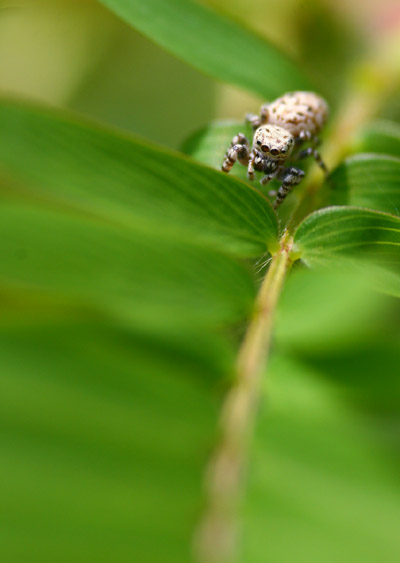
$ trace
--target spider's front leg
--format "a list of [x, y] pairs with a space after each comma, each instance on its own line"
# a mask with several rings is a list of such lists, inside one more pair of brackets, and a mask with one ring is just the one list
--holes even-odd
[[252, 153], [248, 163], [247, 174], [248, 179], [251, 181], [253, 181], [255, 177], [255, 173], [254, 164], [255, 157]]
[[239, 133], [233, 137], [231, 144], [229, 148], [226, 153], [225, 158], [221, 167], [222, 171], [229, 173], [236, 161], [239, 160], [240, 163], [247, 166], [250, 158], [250, 151], [249, 142], [247, 138], [243, 134]]
[[276, 199], [274, 205], [274, 210], [284, 201], [286, 197], [293, 187], [299, 184], [304, 176], [304, 171], [298, 168], [290, 167], [284, 169], [282, 173], [279, 177], [282, 180], [282, 184], [277, 192]]

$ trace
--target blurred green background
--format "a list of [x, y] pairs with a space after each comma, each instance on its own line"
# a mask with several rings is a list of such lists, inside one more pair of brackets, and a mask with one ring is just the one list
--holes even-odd
[[[5, 562], [138, 561], [188, 561], [192, 531], [201, 511], [203, 469], [213, 445], [220, 401], [230, 375], [237, 342], [245, 326], [239, 321], [222, 337], [218, 326], [208, 330], [149, 334], [154, 327], [132, 328], [122, 313], [116, 318], [70, 296], [32, 294], [24, 285], [15, 289], [4, 274], [0, 295], [2, 306], [0, 330], [2, 448], [0, 455], [1, 500], [0, 559]], [[249, 491], [241, 506], [244, 524], [239, 560], [245, 563], [330, 562], [398, 562], [400, 545], [397, 529], [400, 516], [400, 321], [398, 300], [375, 293], [358, 276], [337, 272], [314, 275], [301, 266], [294, 268], [279, 305], [271, 362], [249, 468]], [[1, 0], [0, 5], [0, 94], [67, 109], [177, 150], [186, 138], [215, 119], [242, 119], [245, 112], [257, 110], [262, 100], [244, 91], [209, 78], [169, 54], [117, 18], [94, 0]], [[399, 1], [247, 0], [202, 0], [206, 4], [238, 20], [294, 57], [331, 103], [333, 121], [343, 101], [360, 78], [366, 56], [398, 60]], [[400, 118], [399, 89], [394, 85], [378, 115], [396, 121]], [[246, 311], [252, 298], [251, 290], [241, 305]], [[223, 299], [223, 277], [215, 300]], [[259, 281], [262, 262], [253, 268]], [[167, 306], [163, 324], [173, 317]]]

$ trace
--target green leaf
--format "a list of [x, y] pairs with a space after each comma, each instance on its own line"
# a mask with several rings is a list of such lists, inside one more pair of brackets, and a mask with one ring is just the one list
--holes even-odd
[[293, 251], [293, 258], [300, 258], [308, 267], [333, 268], [362, 274], [371, 287], [381, 292], [400, 297], [400, 218], [384, 213], [361, 208], [345, 207], [329, 207], [313, 213], [300, 224], [294, 236], [295, 245]]
[[141, 327], [158, 326], [169, 332], [180, 327], [219, 325], [241, 319], [251, 310], [255, 289], [250, 271], [231, 258], [214, 251], [185, 242], [159, 240], [157, 237], [135, 233], [128, 229], [104, 222], [64, 213], [12, 203], [2, 202], [0, 209], [0, 276], [5, 286], [24, 291], [28, 288], [37, 292], [59, 296], [77, 303], [102, 310]]
[[0, 121], [2, 125], [0, 140], [0, 180], [15, 197], [28, 197], [56, 202], [64, 207], [97, 216], [134, 229], [152, 233], [160, 238], [165, 236], [205, 242], [215, 248], [241, 256], [255, 256], [265, 253], [268, 247], [276, 245], [278, 230], [277, 218], [267, 200], [258, 192], [244, 183], [193, 162], [177, 154], [119, 133], [107, 130], [63, 113], [5, 101], [0, 104]]
[[[147, 193], [141, 188], [168, 187], [152, 167], [146, 176], [135, 170], [136, 145], [92, 128], [77, 127], [60, 119], [17, 109], [8, 123], [10, 147], [2, 140], [3, 197], [0, 208], [1, 290], [0, 378], [2, 421], [6, 430], [1, 449], [3, 509], [7, 515], [7, 539], [0, 547], [0, 557], [6, 561], [37, 559], [41, 561], [98, 561], [108, 553], [111, 559], [155, 560], [161, 544], [166, 551], [165, 561], [186, 561], [190, 556], [190, 540], [201, 503], [203, 470], [213, 438], [218, 406], [214, 391], [231, 373], [233, 360], [229, 345], [220, 335], [225, 324], [244, 320], [253, 304], [255, 288], [249, 269], [216, 250], [196, 244], [196, 205], [180, 205], [178, 217], [188, 211], [185, 242], [168, 232], [173, 216], [161, 212], [166, 203], [165, 195], [148, 207], [148, 230], [140, 222]], [[207, 228], [206, 214], [199, 205], [203, 231]], [[173, 156], [167, 163], [183, 160]]]
[[399, 266], [400, 262], [400, 218], [384, 213], [361, 208], [347, 207], [329, 207], [315, 212], [308, 216], [298, 227], [294, 237], [295, 245], [294, 252], [304, 263], [310, 267], [332, 263], [341, 256], [355, 258], [359, 257], [364, 258], [368, 257], [378, 259], [382, 265]]
[[349, 158], [336, 168], [329, 177], [327, 187], [329, 191], [329, 202], [334, 205], [341, 205], [345, 204], [376, 209], [400, 216], [400, 159], [386, 155], [370, 154], [361, 154]]
[[[395, 437], [398, 419], [357, 412], [347, 400], [345, 389], [346, 381], [337, 382], [332, 369], [332, 379], [328, 379], [325, 372], [326, 363], [320, 362], [319, 369], [310, 367], [297, 360], [276, 354], [271, 360], [252, 451], [249, 473], [249, 485], [244, 508], [245, 527], [242, 533], [243, 545], [240, 561], [254, 563], [265, 560], [278, 561], [336, 562], [351, 563], [358, 561], [374, 562], [382, 558], [382, 545], [385, 545], [385, 561], [393, 563], [397, 562], [400, 545], [397, 523], [400, 517], [400, 486], [397, 467], [398, 441]], [[374, 362], [366, 375], [358, 370], [360, 387], [364, 378], [379, 380], [380, 369]], [[390, 454], [386, 447], [394, 444]], [[353, 358], [353, 368], [358, 369]]]
[[147, 339], [104, 323], [99, 318], [91, 320], [58, 318], [57, 322], [47, 324], [40, 316], [23, 325], [9, 325], [0, 329], [0, 401], [2, 432], [0, 474], [4, 537], [0, 547], [1, 561], [56, 561], [61, 563], [97, 561], [156, 561], [163, 549], [163, 562], [189, 561], [192, 530], [201, 506], [203, 470], [214, 435], [219, 403], [215, 396], [215, 388], [227, 374], [215, 363], [204, 361], [199, 353], [194, 355], [182, 349], [174, 350], [164, 342]]
[[255, 285], [249, 267], [232, 256], [264, 252], [276, 218], [265, 199], [242, 183], [176, 155], [91, 125], [84, 125], [59, 113], [5, 103], [0, 108], [2, 131], [0, 138], [1, 197], [0, 214], [0, 396], [3, 433], [0, 476], [6, 540], [0, 546], [1, 561], [43, 561], [156, 560], [162, 547], [166, 561], [189, 561], [192, 532], [201, 507], [203, 471], [214, 439], [219, 403], [217, 389], [225, 385], [233, 370], [232, 344], [227, 337], [227, 325], [244, 323], [254, 305]]
[[219, 80], [223, 80], [254, 92], [266, 98], [276, 97], [289, 90], [310, 89], [308, 80], [293, 62], [276, 48], [257, 35], [248, 31], [238, 23], [193, 0], [146, 0], [100, 0], [104, 4], [139, 31], [150, 38], [162, 47], [204, 72]]
[[361, 131], [357, 144], [357, 152], [363, 152], [382, 153], [393, 156], [400, 157], [400, 124], [394, 122], [383, 120], [378, 120], [371, 123]]

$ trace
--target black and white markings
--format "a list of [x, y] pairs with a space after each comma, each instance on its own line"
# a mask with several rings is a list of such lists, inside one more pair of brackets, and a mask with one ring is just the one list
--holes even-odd
[[[278, 207], [284, 200], [293, 187], [300, 183], [305, 174], [302, 170], [293, 166], [284, 167], [288, 161], [294, 162], [312, 156], [323, 171], [327, 174], [327, 169], [319, 153], [315, 147], [320, 143], [317, 134], [322, 128], [326, 120], [328, 112], [328, 107], [325, 101], [319, 96], [311, 92], [294, 92], [285, 95], [271, 103], [261, 106], [260, 115], [246, 114], [246, 121], [251, 124], [254, 131], [252, 150], [248, 139], [241, 133], [233, 138], [222, 165], [222, 170], [228, 173], [236, 161], [247, 167], [249, 180], [254, 180], [256, 171], [263, 173], [260, 183], [264, 186], [275, 178], [283, 182], [277, 191], [270, 192], [271, 196], [275, 197], [274, 208]], [[306, 143], [310, 143], [309, 147], [297, 150]]]

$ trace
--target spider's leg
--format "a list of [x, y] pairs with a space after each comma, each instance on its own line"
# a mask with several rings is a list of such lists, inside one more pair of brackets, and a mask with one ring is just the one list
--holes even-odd
[[305, 149], [300, 151], [296, 156], [296, 160], [300, 160], [308, 157], [311, 156], [313, 157], [318, 165], [323, 171], [326, 175], [328, 172], [328, 170], [320, 155], [319, 151], [312, 147], [309, 147]]
[[277, 193], [276, 199], [274, 205], [275, 210], [284, 200], [288, 194], [294, 186], [298, 185], [304, 176], [304, 171], [297, 168], [291, 167], [283, 170], [281, 177], [282, 183]]
[[249, 143], [247, 139], [244, 134], [239, 133], [233, 137], [230, 148], [227, 150], [224, 161], [221, 168], [224, 172], [228, 173], [230, 171], [237, 160], [243, 165], [247, 166], [250, 156], [250, 150]]
[[272, 179], [276, 177], [276, 173], [272, 173], [264, 176], [260, 179], [260, 184], [263, 186], [267, 185]]
[[[260, 183], [264, 186], [268, 184], [271, 180], [275, 178], [279, 178], [282, 179], [284, 171], [283, 164], [284, 163], [277, 163], [276, 167], [272, 167], [273, 172], [266, 173], [266, 175], [265, 176], [261, 178]], [[277, 194], [277, 190], [271, 190], [268, 195], [271, 197], [275, 197]], [[271, 170], [271, 163], [268, 167], [269, 170]], [[265, 169], [264, 172], [268, 172]]]

